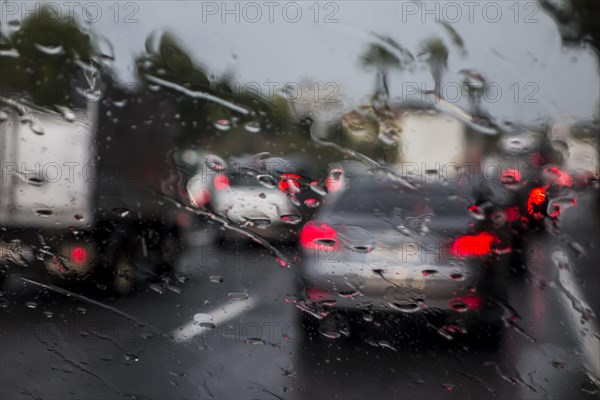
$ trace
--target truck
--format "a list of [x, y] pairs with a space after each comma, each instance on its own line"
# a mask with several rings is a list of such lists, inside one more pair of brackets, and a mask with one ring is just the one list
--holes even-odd
[[[91, 281], [99, 288], [120, 294], [129, 293], [138, 282], [147, 279], [158, 279], [171, 271], [171, 263], [178, 247], [177, 204], [180, 177], [172, 157], [173, 148], [160, 125], [161, 115], [170, 108], [157, 96], [126, 92], [105, 86], [105, 92], [84, 90], [79, 92], [75, 107], [39, 106], [28, 101], [26, 97], [0, 96], [0, 262], [5, 275], [15, 270], [22, 274], [34, 271], [53, 282]], [[146, 121], [156, 118], [154, 126]]]

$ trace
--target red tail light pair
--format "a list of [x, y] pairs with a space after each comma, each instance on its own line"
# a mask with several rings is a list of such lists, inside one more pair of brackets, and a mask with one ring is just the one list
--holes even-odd
[[[450, 248], [451, 254], [457, 257], [463, 258], [479, 256], [479, 257], [493, 254], [492, 246], [501, 242], [497, 237], [487, 232], [482, 232], [475, 235], [465, 235], [458, 238], [453, 242]], [[299, 237], [301, 245], [307, 249], [322, 250], [334, 250], [338, 248], [339, 244], [338, 234], [334, 228], [324, 223], [316, 223], [310, 220], [303, 228]]]

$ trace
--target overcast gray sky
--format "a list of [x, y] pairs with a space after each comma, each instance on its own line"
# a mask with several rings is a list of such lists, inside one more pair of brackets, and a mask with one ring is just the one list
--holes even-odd
[[[357, 63], [361, 53], [373, 39], [371, 32], [389, 36], [415, 53], [424, 39], [435, 34], [443, 38], [450, 48], [449, 69], [444, 77], [446, 97], [453, 99], [457, 96], [456, 83], [460, 82], [458, 71], [464, 68], [476, 68], [503, 93], [490, 92], [485, 106], [497, 117], [512, 120], [529, 120], [563, 114], [585, 119], [592, 117], [597, 108], [600, 89], [598, 58], [591, 49], [584, 47], [564, 48], [555, 23], [532, 1], [498, 1], [494, 2], [452, 1], [417, 3], [397, 1], [279, 2], [259, 1], [250, 5], [244, 2], [178, 1], [144, 1], [140, 2], [121, 2], [117, 13], [113, 2], [98, 2], [102, 14], [90, 24], [92, 30], [103, 34], [114, 47], [116, 58], [115, 66], [121, 79], [127, 81], [131, 79], [133, 57], [143, 51], [147, 36], [158, 29], [167, 29], [174, 33], [197, 61], [218, 75], [233, 70], [236, 82], [257, 82], [267, 93], [269, 82], [287, 83], [301, 81], [318, 82], [318, 87], [326, 94], [334, 91], [324, 83], [334, 82], [341, 88], [346, 106], [353, 106], [364, 99], [373, 89], [374, 72], [365, 70]], [[427, 70], [420, 68], [413, 71], [395, 72], [391, 75], [391, 92], [394, 97], [406, 97], [406, 88], [415, 86], [433, 89], [433, 82]], [[468, 54], [462, 56], [438, 21], [446, 21], [463, 37]], [[75, 16], [83, 12], [75, 8]]]

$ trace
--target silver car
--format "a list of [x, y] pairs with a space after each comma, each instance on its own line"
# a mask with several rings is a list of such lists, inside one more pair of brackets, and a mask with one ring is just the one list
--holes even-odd
[[328, 319], [354, 311], [363, 313], [419, 314], [426, 317], [435, 315], [435, 328], [444, 336], [471, 331], [481, 336], [497, 330], [504, 291], [503, 279], [510, 245], [499, 224], [488, 218], [494, 207], [484, 201], [484, 194], [468, 181], [451, 184], [447, 182], [419, 182], [411, 189], [390, 178], [365, 173], [343, 178], [342, 189], [329, 196], [312, 220], [304, 225], [299, 236], [302, 253], [302, 279], [304, 286], [297, 305], [312, 322], [325, 326]]
[[[207, 155], [197, 172], [188, 182], [187, 191], [191, 204], [195, 207], [204, 207], [235, 224], [255, 233], [270, 241], [282, 241], [287, 242], [295, 240], [302, 217], [299, 208], [301, 204], [296, 196], [300, 191], [301, 185], [299, 175], [280, 173], [271, 168], [265, 169], [264, 159], [258, 160], [251, 159], [242, 161], [231, 159], [228, 165], [217, 156]], [[229, 231], [220, 229], [217, 240], [229, 238]], [[278, 160], [270, 158], [273, 163]]]

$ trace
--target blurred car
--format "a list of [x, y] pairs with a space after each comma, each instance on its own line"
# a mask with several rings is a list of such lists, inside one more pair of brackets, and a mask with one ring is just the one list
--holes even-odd
[[409, 188], [386, 176], [354, 171], [353, 176], [342, 176], [344, 183], [338, 191], [330, 195], [313, 219], [303, 226], [299, 239], [302, 250], [302, 279], [304, 286], [297, 306], [315, 321], [327, 319], [339, 312], [421, 313], [433, 321], [441, 334], [446, 335], [459, 331], [472, 333], [482, 339], [497, 336], [501, 310], [499, 303], [505, 296], [504, 273], [508, 268], [506, 255], [510, 250], [509, 236], [488, 217], [494, 209], [479, 193], [483, 193], [470, 181], [450, 185], [445, 182], [418, 182], [415, 188]]
[[[238, 225], [253, 232], [270, 241], [289, 242], [296, 240], [299, 224], [309, 213], [305, 210], [317, 207], [320, 201], [313, 197], [318, 195], [313, 193], [309, 197], [305, 194], [309, 179], [301, 175], [301, 167], [299, 163], [278, 157], [273, 157], [268, 153], [261, 153], [254, 156], [230, 159], [229, 164], [216, 155], [209, 154], [204, 157], [204, 161], [196, 173], [187, 183], [187, 193], [193, 207], [204, 207]], [[220, 230], [217, 240], [226, 239], [231, 231]]]

